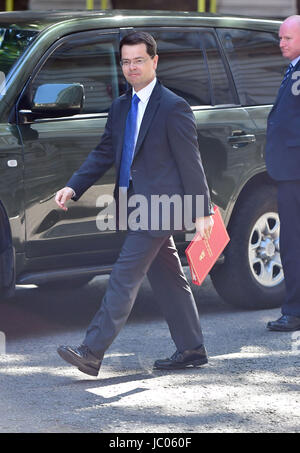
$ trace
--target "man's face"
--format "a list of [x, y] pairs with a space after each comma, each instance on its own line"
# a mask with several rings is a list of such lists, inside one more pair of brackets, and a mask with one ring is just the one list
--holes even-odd
[[146, 86], [155, 78], [158, 59], [157, 54], [155, 57], [151, 58], [147, 52], [147, 48], [145, 44], [141, 43], [142, 44], [130, 45], [123, 45], [121, 51], [122, 68], [124, 76], [129, 84], [132, 85], [135, 91], [139, 91]]
[[279, 31], [280, 47], [283, 57], [284, 57], [291, 61], [300, 55], [300, 23], [293, 20], [286, 20], [281, 26]]

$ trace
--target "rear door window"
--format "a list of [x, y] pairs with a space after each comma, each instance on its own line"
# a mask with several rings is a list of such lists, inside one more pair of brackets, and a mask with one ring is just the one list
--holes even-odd
[[157, 29], [148, 28], [144, 30], [151, 34], [157, 42], [159, 58], [157, 70], [157, 75], [162, 84], [178, 95], [182, 97], [189, 103], [191, 107], [211, 106], [228, 104], [232, 105], [236, 102], [234, 86], [228, 77], [216, 37], [214, 30], [210, 28], [178, 29], [163, 28]]
[[275, 99], [287, 64], [286, 60], [282, 57], [279, 47], [279, 40], [276, 33], [237, 29], [218, 29], [217, 32], [223, 45], [226, 54], [231, 68], [241, 104], [245, 106], [269, 104], [273, 103]]
[[159, 59], [157, 71], [157, 75], [162, 84], [178, 95], [182, 97], [192, 106], [211, 105], [211, 91], [208, 76], [207, 66], [203, 50], [201, 47], [200, 38], [198, 31], [172, 30], [165, 29], [155, 30], [147, 30], [151, 34], [157, 42]]
[[235, 103], [236, 99], [234, 87], [231, 78], [228, 77], [228, 72], [225, 67], [225, 63], [223, 60], [215, 34], [212, 30], [203, 30], [200, 34], [202, 43], [205, 50], [206, 57], [212, 92], [212, 105], [231, 105]]

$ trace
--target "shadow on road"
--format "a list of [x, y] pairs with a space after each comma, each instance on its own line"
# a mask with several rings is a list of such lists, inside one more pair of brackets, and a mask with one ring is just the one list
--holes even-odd
[[[0, 331], [5, 332], [6, 338], [10, 340], [27, 336], [44, 335], [65, 330], [70, 331], [80, 328], [86, 328], [99, 306], [107, 285], [108, 277], [95, 277], [89, 284], [81, 288], [63, 287], [54, 289], [33, 287], [18, 287], [14, 298], [0, 304]], [[146, 280], [140, 290], [133, 310], [127, 322], [137, 322], [149, 320], [160, 319], [161, 315], [155, 301], [149, 284]], [[228, 312], [235, 309], [224, 304], [214, 290], [209, 278], [201, 288], [193, 286], [193, 290], [200, 314], [223, 311]]]

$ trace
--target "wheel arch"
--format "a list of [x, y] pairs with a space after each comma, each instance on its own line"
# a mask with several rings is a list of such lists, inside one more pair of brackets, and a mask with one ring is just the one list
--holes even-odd
[[275, 181], [269, 176], [267, 172], [263, 172], [255, 175], [248, 180], [244, 185], [238, 194], [235, 202], [232, 209], [227, 218], [227, 228], [229, 231], [236, 215], [238, 215], [239, 209], [240, 207], [251, 192], [257, 190], [259, 186], [268, 185], [275, 186]]
[[0, 239], [0, 294], [5, 296], [9, 296], [13, 295], [15, 287], [15, 276], [16, 272], [15, 265], [15, 251], [13, 245], [11, 229], [9, 219], [4, 205], [0, 199], [0, 232], [1, 230]]
[[0, 238], [0, 253], [2, 253], [8, 246], [12, 245], [12, 238], [11, 229], [7, 212], [4, 205], [0, 199], [0, 229], [1, 233]]
[[260, 215], [260, 211], [264, 209], [277, 209], [276, 185], [272, 179], [266, 174], [259, 174], [251, 179], [240, 192], [229, 222], [227, 228], [231, 240], [224, 250], [224, 259], [222, 264], [213, 267], [210, 273], [213, 285], [220, 296], [228, 303], [235, 306], [252, 309], [263, 308], [272, 308], [280, 306], [284, 297], [284, 281], [279, 282], [276, 286], [266, 286], [256, 280], [250, 271], [248, 250], [249, 242], [249, 238], [252, 230], [251, 223], [255, 216]]

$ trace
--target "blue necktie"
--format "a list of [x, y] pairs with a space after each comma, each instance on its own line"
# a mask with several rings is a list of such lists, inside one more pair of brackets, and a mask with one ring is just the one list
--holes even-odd
[[135, 136], [137, 118], [138, 108], [138, 104], [140, 100], [136, 94], [132, 97], [131, 107], [127, 115], [123, 147], [120, 170], [119, 187], [129, 187], [130, 173], [130, 169], [132, 162], [135, 144], [134, 142]]
[[285, 83], [293, 69], [293, 65], [290, 63], [286, 71], [280, 87], [280, 88], [284, 86]]

